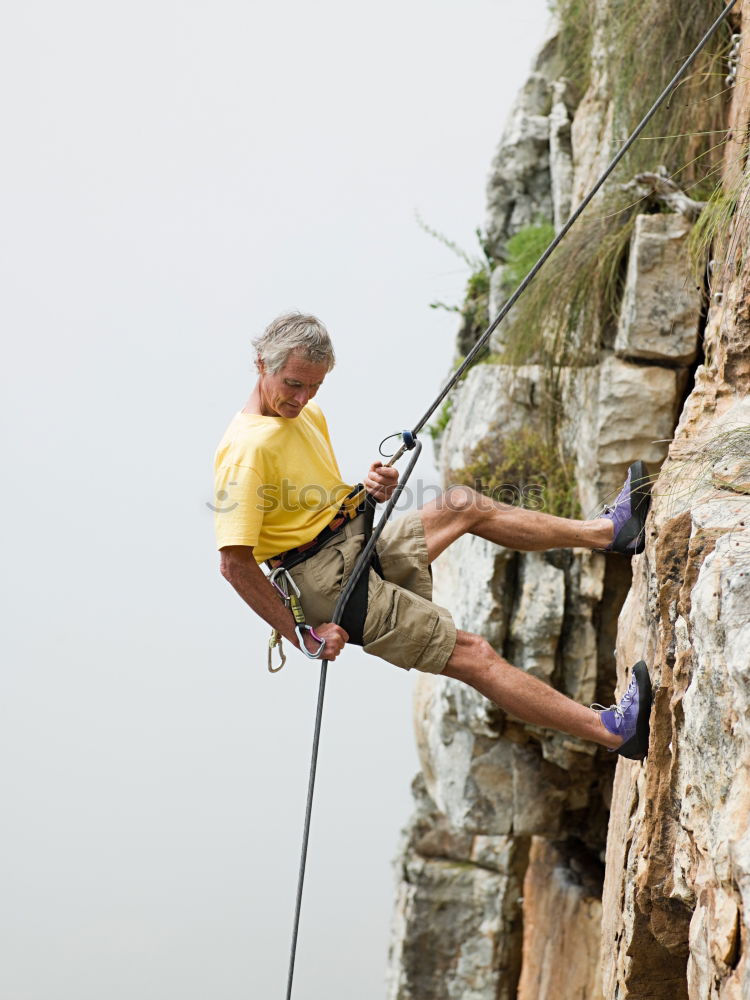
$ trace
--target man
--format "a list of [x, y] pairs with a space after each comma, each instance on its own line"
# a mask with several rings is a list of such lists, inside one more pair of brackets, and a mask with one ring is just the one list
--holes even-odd
[[[326, 328], [314, 317], [296, 313], [279, 316], [254, 343], [258, 378], [246, 404], [229, 425], [215, 455], [216, 514], [215, 522], [222, 574], [256, 613], [305, 653], [334, 661], [350, 637], [344, 627], [330, 623], [333, 607], [364, 543], [364, 517], [357, 512], [360, 499], [340, 474], [322, 411], [312, 400], [336, 361]], [[593, 521], [576, 521], [498, 503], [467, 487], [452, 487], [439, 499], [387, 525], [376, 547], [380, 565], [366, 574], [366, 613], [358, 640], [365, 650], [404, 668], [440, 673], [467, 683], [520, 720], [592, 741], [628, 757], [642, 758], [647, 752], [651, 690], [646, 665], [637, 664], [620, 705], [599, 711], [579, 705], [543, 682], [510, 665], [481, 637], [456, 629], [450, 613], [432, 602], [431, 562], [462, 534], [470, 533], [509, 548], [528, 552], [571, 546], [632, 553], [642, 550], [648, 494], [643, 463], [635, 463], [615, 504]], [[290, 566], [291, 587], [299, 590], [306, 626], [301, 628], [259, 565], [265, 561], [271, 566]], [[398, 471], [375, 461], [364, 478], [363, 487], [377, 502], [386, 501], [397, 485]]]

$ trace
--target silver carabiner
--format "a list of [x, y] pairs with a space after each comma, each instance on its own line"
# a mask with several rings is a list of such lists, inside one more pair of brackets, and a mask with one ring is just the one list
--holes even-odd
[[[274, 629], [268, 643], [268, 672], [275, 673], [282, 669], [286, 661], [286, 655], [284, 651], [281, 633]], [[273, 666], [273, 649], [277, 647], [280, 659], [278, 666]]]
[[[268, 577], [269, 581], [279, 593], [285, 601], [289, 599], [289, 594], [288, 587], [289, 583], [298, 598], [301, 596], [300, 591], [290, 573], [282, 565], [271, 572]], [[277, 578], [280, 574], [284, 575], [280, 578], [284, 581], [285, 587], [283, 587], [277, 582]]]
[[[300, 649], [307, 658], [314, 659], [319, 659], [325, 645], [326, 640], [317, 635], [313, 627], [305, 625], [297, 625], [295, 631], [300, 642]], [[303, 629], [311, 633], [314, 639], [320, 644], [317, 650], [313, 653], [308, 652], [304, 640]]]

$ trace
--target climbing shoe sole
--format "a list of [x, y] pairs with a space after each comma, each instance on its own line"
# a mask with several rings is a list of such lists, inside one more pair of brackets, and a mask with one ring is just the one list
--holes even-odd
[[652, 689], [647, 664], [642, 660], [634, 665], [632, 672], [636, 679], [639, 693], [638, 713], [635, 734], [615, 751], [620, 755], [629, 759], [640, 760], [645, 758], [648, 751], [650, 732], [650, 718], [652, 703]]
[[644, 462], [639, 460], [631, 464], [629, 468], [630, 474], [630, 488], [631, 514], [627, 521], [622, 525], [612, 545], [612, 551], [627, 555], [635, 555], [643, 551], [645, 547], [645, 523], [650, 508], [651, 494], [648, 470]]

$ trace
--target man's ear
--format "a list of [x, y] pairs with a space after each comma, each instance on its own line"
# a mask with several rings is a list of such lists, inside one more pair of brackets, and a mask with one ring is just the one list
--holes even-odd
[[266, 370], [265, 363], [259, 354], [256, 358], [255, 364], [259, 375], [263, 375], [266, 374]]

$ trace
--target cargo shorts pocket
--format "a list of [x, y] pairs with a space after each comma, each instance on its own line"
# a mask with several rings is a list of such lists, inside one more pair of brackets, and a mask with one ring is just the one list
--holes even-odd
[[441, 673], [455, 646], [456, 630], [450, 613], [428, 600], [380, 578], [371, 571], [369, 582], [369, 600], [364, 632], [364, 650], [404, 669], [416, 668], [422, 672]]
[[331, 542], [313, 556], [292, 570], [292, 574], [301, 592], [301, 600], [307, 623], [314, 626], [331, 621], [334, 608], [342, 589], [352, 570], [362, 546], [362, 535], [351, 537], [341, 537]]

